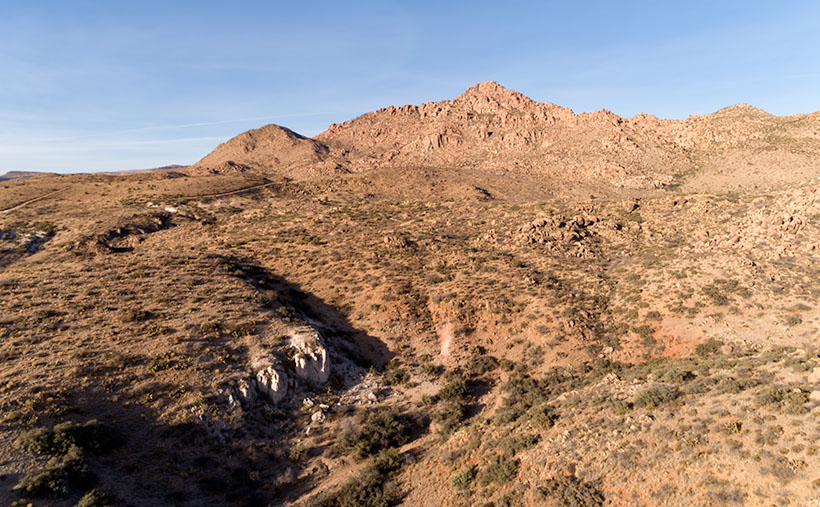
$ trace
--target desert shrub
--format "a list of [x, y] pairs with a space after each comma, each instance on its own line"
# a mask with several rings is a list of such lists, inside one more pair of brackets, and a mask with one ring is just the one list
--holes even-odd
[[288, 457], [291, 461], [296, 462], [300, 462], [304, 459], [307, 454], [307, 450], [302, 443], [297, 443], [291, 447], [288, 451]]
[[526, 413], [527, 407], [522, 404], [514, 403], [514, 404], [497, 409], [493, 417], [493, 422], [498, 425], [505, 425], [516, 421]]
[[796, 413], [804, 412], [798, 408], [803, 406], [809, 399], [808, 393], [798, 390], [789, 390], [775, 386], [770, 386], [761, 390], [755, 397], [755, 402], [759, 405], [763, 406], [776, 404], [784, 408], [788, 411]]
[[477, 475], [478, 469], [476, 465], [468, 465], [460, 470], [452, 477], [450, 482], [453, 489], [460, 490], [468, 488]]
[[648, 325], [645, 324], [632, 328], [632, 331], [640, 336], [644, 341], [651, 339], [655, 333], [655, 329]]
[[423, 406], [432, 405], [436, 403], [437, 399], [433, 396], [427, 394], [423, 394], [420, 399], [419, 405]]
[[362, 458], [375, 454], [382, 450], [401, 445], [407, 442], [409, 438], [410, 426], [407, 420], [393, 409], [386, 407], [380, 407], [361, 418], [359, 422], [359, 429], [350, 429], [341, 432], [337, 443], [340, 449], [351, 452], [357, 457]]
[[623, 414], [632, 409], [634, 404], [625, 400], [614, 398], [608, 398], [607, 403], [615, 414]]
[[459, 398], [460, 399], [452, 399], [440, 405], [436, 411], [432, 414], [432, 420], [438, 424], [440, 436], [444, 438], [448, 437], [466, 418], [468, 411], [468, 406], [467, 402]]
[[512, 378], [504, 386], [504, 390], [508, 396], [504, 400], [503, 406], [496, 411], [492, 420], [497, 424], [503, 425], [518, 421], [526, 415], [535, 424], [550, 427], [558, 417], [551, 410], [548, 404], [548, 395], [563, 392], [571, 383], [571, 379], [566, 378], [559, 375], [553, 375], [540, 380], [527, 376], [517, 376]]
[[382, 474], [388, 474], [396, 471], [400, 468], [401, 464], [400, 456], [395, 448], [390, 448], [378, 454], [373, 461], [372, 468]]
[[480, 355], [476, 356], [473, 356], [469, 361], [467, 365], [467, 372], [472, 375], [481, 375], [495, 370], [499, 366], [498, 362], [494, 357], [487, 355]]
[[443, 401], [438, 406], [437, 410], [432, 414], [432, 418], [439, 426], [439, 434], [444, 440], [467, 418], [470, 400], [467, 383], [463, 377], [454, 373], [448, 373], [450, 380], [436, 395], [436, 399]]
[[464, 449], [457, 448], [455, 449], [449, 449], [442, 452], [440, 459], [442, 463], [452, 466], [463, 457], [465, 453]]
[[789, 358], [784, 362], [785, 366], [792, 368], [796, 372], [807, 372], [812, 370], [818, 366], [816, 362], [808, 354], [806, 357], [798, 358]]
[[801, 415], [807, 413], [808, 409], [804, 406], [809, 400], [809, 394], [802, 391], [789, 391], [784, 398], [784, 404], [783, 411], [788, 414], [795, 415]]
[[594, 486], [579, 479], [573, 476], [556, 476], [538, 487], [537, 492], [538, 500], [542, 501], [548, 498], [554, 499], [558, 505], [565, 506], [590, 507], [595, 507], [603, 505], [605, 501], [603, 494]]
[[311, 507], [386, 507], [397, 504], [401, 499], [401, 495], [397, 488], [393, 487], [390, 480], [392, 476], [400, 467], [400, 460], [398, 454], [393, 448], [381, 454], [357, 477], [344, 485], [336, 491], [326, 495], [311, 503]]
[[132, 308], [127, 311], [125, 317], [127, 321], [136, 322], [141, 322], [146, 321], [152, 318], [153, 314], [149, 311], [139, 308]]
[[467, 392], [466, 382], [461, 377], [453, 380], [443, 387], [437, 394], [437, 398], [441, 400], [449, 400], [464, 397]]
[[422, 372], [426, 375], [430, 377], [435, 377], [439, 375], [441, 370], [439, 366], [432, 364], [426, 364], [422, 365]]
[[715, 339], [710, 339], [697, 345], [695, 349], [696, 354], [701, 357], [705, 357], [719, 353], [722, 346], [723, 346], [723, 342]]
[[81, 448], [72, 445], [61, 457], [52, 458], [46, 465], [44, 469], [36, 469], [29, 472], [21, 479], [17, 486], [25, 495], [36, 497], [49, 497], [64, 498], [76, 491], [85, 489], [93, 485], [95, 478], [88, 469]]
[[796, 315], [788, 315], [785, 319], [785, 324], [790, 327], [802, 323], [802, 318]]
[[491, 463], [478, 474], [478, 481], [482, 486], [486, 486], [491, 483], [495, 483], [501, 485], [508, 483], [514, 479], [518, 475], [519, 461], [514, 459], [504, 460], [496, 457]]
[[653, 371], [656, 379], [663, 382], [676, 383], [681, 383], [686, 382], [695, 378], [695, 375], [692, 370], [684, 366], [675, 364], [666, 364], [654, 370]]
[[633, 402], [634, 406], [639, 407], [656, 407], [665, 403], [673, 401], [679, 397], [680, 392], [676, 387], [662, 384], [658, 384], [646, 388], [637, 395]]
[[760, 473], [764, 475], [768, 475], [772, 476], [784, 484], [788, 483], [796, 474], [799, 470], [805, 466], [805, 462], [795, 462], [784, 456], [778, 456], [771, 460], [772, 461], [764, 462], [760, 467]]
[[502, 495], [492, 503], [494, 507], [520, 507], [524, 505], [524, 503], [522, 499], [528, 488], [524, 485], [518, 485], [510, 492]]
[[94, 489], [85, 494], [78, 502], [75, 507], [112, 507], [117, 505], [116, 499], [113, 495], [98, 491], [99, 490]]
[[552, 408], [548, 403], [544, 402], [530, 408], [526, 414], [528, 418], [534, 426], [544, 428], [549, 428], [553, 426], [558, 417], [554, 412]]
[[383, 384], [388, 386], [393, 385], [397, 385], [406, 383], [410, 380], [410, 375], [403, 369], [399, 368], [395, 368], [386, 372], [383, 378]]
[[711, 301], [714, 305], [719, 306], [725, 306], [729, 304], [729, 298], [723, 293], [719, 287], [712, 286], [708, 286], [703, 288], [703, 292]]
[[68, 421], [55, 425], [53, 429], [39, 428], [23, 434], [18, 441], [28, 450], [32, 452], [46, 452], [60, 454], [65, 454], [74, 446], [86, 452], [94, 454], [104, 454], [114, 449], [122, 443], [122, 436], [107, 426], [95, 420], [91, 420], [82, 424]]
[[57, 227], [54, 223], [42, 221], [38, 221], [30, 225], [31, 230], [36, 231], [42, 232], [50, 236], [55, 234]]
[[730, 377], [726, 377], [720, 380], [717, 385], [717, 391], [720, 393], [738, 393], [753, 387], [760, 385], [761, 381], [759, 378], [750, 375], [748, 376], [741, 376], [740, 378]]
[[786, 346], [774, 346], [760, 354], [760, 360], [765, 363], [776, 362], [780, 361], [786, 358], [788, 354], [794, 352], [794, 347]]
[[357, 478], [345, 484], [337, 491], [327, 495], [313, 503], [313, 507], [388, 507], [398, 501], [398, 493], [384, 490], [384, 482], [381, 478], [369, 473], [365, 473]]
[[505, 457], [509, 458], [513, 457], [521, 451], [529, 448], [535, 445], [539, 440], [538, 435], [532, 434], [526, 434], [519, 437], [507, 438], [501, 441], [499, 448]]
[[166, 356], [154, 358], [147, 368], [149, 372], [156, 373], [168, 369], [172, 366], [172, 362], [170, 358]]
[[527, 362], [529, 366], [534, 368], [539, 366], [543, 364], [544, 358], [544, 349], [540, 345], [527, 349], [526, 354]]

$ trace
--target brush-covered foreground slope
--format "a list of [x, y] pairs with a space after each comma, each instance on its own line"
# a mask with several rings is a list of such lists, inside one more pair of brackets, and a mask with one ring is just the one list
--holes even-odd
[[0, 183], [0, 486], [0, 501], [56, 505], [200, 505], [637, 505], [810, 504], [820, 499], [820, 362], [817, 346], [820, 281], [820, 198], [816, 181], [769, 191], [686, 193], [670, 189], [639, 194], [598, 186], [554, 187], [531, 175], [483, 169], [388, 168], [298, 182], [264, 178], [252, 172], [202, 176], [171, 174], [48, 177]]
[[575, 114], [569, 109], [549, 103], [540, 103], [490, 81], [473, 86], [452, 100], [385, 108], [334, 126], [310, 140], [281, 127], [271, 125], [239, 135], [193, 166], [194, 173], [252, 171], [302, 180], [344, 172], [363, 172], [389, 167], [470, 168], [498, 174], [526, 174], [538, 176], [542, 184], [589, 183], [602, 182], [624, 188], [658, 188], [678, 184], [681, 175], [696, 172], [701, 176], [689, 179], [692, 191], [708, 191], [716, 179], [722, 188], [767, 188], [773, 185], [795, 184], [820, 175], [820, 115], [815, 114], [778, 117], [742, 103], [708, 115], [692, 116], [684, 120], [665, 120], [644, 114], [626, 119], [605, 110], [592, 113]]

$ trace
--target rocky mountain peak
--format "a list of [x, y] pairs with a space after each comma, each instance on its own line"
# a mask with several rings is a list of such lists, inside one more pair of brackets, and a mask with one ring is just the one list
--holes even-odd
[[518, 92], [505, 88], [494, 81], [486, 81], [475, 85], [467, 89], [453, 101], [457, 104], [467, 104], [470, 108], [480, 112], [495, 112], [501, 109], [519, 109], [534, 104], [533, 100]]

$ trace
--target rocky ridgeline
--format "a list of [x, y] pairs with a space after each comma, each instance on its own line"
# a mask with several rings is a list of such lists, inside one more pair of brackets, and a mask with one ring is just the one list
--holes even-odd
[[439, 167], [471, 167], [500, 172], [511, 171], [549, 175], [567, 179], [568, 175], [583, 181], [605, 178], [621, 186], [653, 187], [669, 183], [672, 172], [663, 175], [656, 169], [662, 167], [668, 172], [689, 163], [687, 153], [673, 143], [647, 131], [642, 122], [628, 122], [608, 111], [576, 115], [569, 109], [554, 104], [537, 102], [492, 82], [485, 82], [472, 87], [453, 100], [430, 102], [416, 106], [388, 107], [341, 124], [332, 125], [316, 139], [344, 153], [351, 169], [358, 171], [386, 165], [415, 165]]
[[535, 174], [569, 182], [603, 183], [621, 188], [658, 188], [672, 184], [675, 174], [682, 174], [714, 161], [724, 166], [735, 149], [746, 150], [744, 161], [771, 165], [775, 153], [792, 160], [814, 161], [820, 152], [812, 136], [820, 119], [817, 115], [798, 115], [784, 119], [744, 104], [733, 106], [709, 115], [692, 116], [684, 120], [665, 120], [643, 113], [627, 119], [606, 110], [576, 114], [571, 109], [536, 101], [491, 81], [475, 85], [451, 100], [384, 108], [335, 125], [311, 139], [274, 124], [243, 133], [223, 144], [189, 169], [195, 173], [215, 173], [254, 171], [302, 180], [348, 172], [361, 172], [386, 167], [474, 168], [503, 174], [509, 172]]

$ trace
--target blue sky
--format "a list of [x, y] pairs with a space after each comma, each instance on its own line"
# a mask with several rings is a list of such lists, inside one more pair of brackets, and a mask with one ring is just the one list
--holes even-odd
[[316, 135], [333, 122], [341, 122], [380, 107], [452, 98], [478, 81], [495, 80], [536, 100], [552, 102], [582, 112], [606, 108], [626, 117], [642, 111], [671, 119], [709, 112], [744, 101], [780, 115], [820, 110], [820, 3], [814, 2], [695, 1], [679, 2], [480, 2], [375, 1], [351, 2], [197, 2], [27, 1], [0, 0], [0, 173], [9, 170], [86, 171], [119, 170], [192, 163], [234, 134], [269, 123], [281, 124], [306, 135]]

